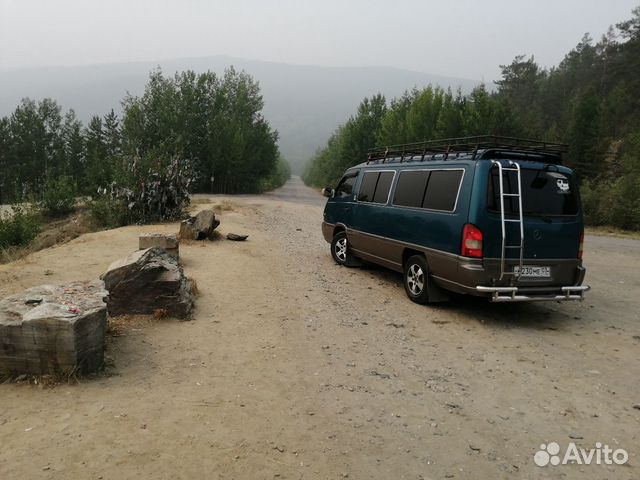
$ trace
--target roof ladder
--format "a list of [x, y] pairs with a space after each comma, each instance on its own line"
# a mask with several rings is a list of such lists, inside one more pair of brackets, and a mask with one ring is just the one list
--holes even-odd
[[[493, 160], [492, 164], [498, 167], [499, 177], [499, 185], [500, 207], [501, 223], [502, 243], [500, 269], [500, 274], [499, 281], [508, 275], [513, 275], [516, 280], [520, 278], [523, 268], [524, 238], [524, 229], [522, 199], [522, 193], [521, 170], [520, 165], [516, 162], [508, 161], [507, 168], [503, 166], [501, 161]], [[507, 250], [519, 250], [519, 267], [516, 274], [515, 268], [512, 272], [505, 271], [506, 257]], [[505, 193], [504, 188], [504, 172], [516, 172], [517, 176], [517, 193]], [[518, 198], [518, 214], [516, 219], [507, 219], [505, 216], [505, 208], [504, 204], [505, 200], [512, 198]], [[507, 232], [506, 223], [515, 223], [519, 224], [519, 244], [507, 244]]]

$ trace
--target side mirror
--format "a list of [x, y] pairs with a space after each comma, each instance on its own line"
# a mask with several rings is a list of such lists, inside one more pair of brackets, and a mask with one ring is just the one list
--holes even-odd
[[329, 187], [325, 187], [322, 191], [323, 196], [330, 198], [333, 198], [335, 192], [333, 188]]

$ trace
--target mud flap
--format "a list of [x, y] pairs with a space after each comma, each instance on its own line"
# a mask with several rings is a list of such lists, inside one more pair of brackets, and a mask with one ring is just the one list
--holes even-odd
[[343, 264], [348, 268], [361, 267], [364, 265], [363, 261], [356, 257], [351, 254], [347, 256], [347, 261]]
[[429, 303], [435, 303], [448, 302], [450, 299], [448, 292], [436, 284], [436, 283], [430, 275], [429, 281], [427, 283], [427, 287]]

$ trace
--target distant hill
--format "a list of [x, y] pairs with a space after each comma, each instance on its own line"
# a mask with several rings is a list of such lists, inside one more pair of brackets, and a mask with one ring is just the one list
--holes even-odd
[[120, 102], [127, 92], [141, 94], [150, 71], [159, 65], [165, 74], [189, 69], [199, 72], [209, 70], [220, 72], [232, 65], [239, 70], [245, 70], [260, 82], [265, 102], [265, 116], [280, 133], [280, 149], [298, 173], [305, 161], [323, 144], [338, 125], [346, 121], [362, 98], [380, 92], [389, 98], [400, 95], [405, 90], [430, 84], [456, 88], [461, 87], [464, 92], [470, 91], [478, 82], [472, 80], [448, 77], [386, 67], [327, 67], [296, 65], [248, 60], [220, 56], [159, 61], [66, 67], [49, 67], [0, 70], [0, 116], [11, 114], [23, 96], [38, 99], [49, 97], [58, 101], [64, 109], [73, 108], [84, 123], [94, 114], [103, 115], [112, 108], [120, 112]]

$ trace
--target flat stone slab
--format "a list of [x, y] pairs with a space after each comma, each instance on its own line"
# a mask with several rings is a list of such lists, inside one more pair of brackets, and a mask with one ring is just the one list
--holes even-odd
[[104, 359], [105, 335], [107, 322], [105, 298], [107, 294], [102, 281], [78, 282], [61, 285], [42, 285], [28, 289], [21, 293], [7, 297], [0, 301], [0, 372], [7, 374], [59, 374], [74, 371], [85, 373], [95, 372], [102, 367]]
[[139, 249], [142, 250], [154, 247], [161, 248], [175, 258], [179, 258], [179, 241], [176, 235], [170, 235], [154, 233], [150, 234], [141, 234], [139, 237]]
[[193, 296], [191, 283], [186, 277], [176, 258], [170, 255], [161, 248], [155, 247], [135, 252], [125, 258], [113, 262], [102, 276], [108, 291], [107, 304], [108, 313], [112, 316], [131, 314], [153, 314], [160, 310], [171, 316], [183, 318], [188, 315], [193, 305]]

